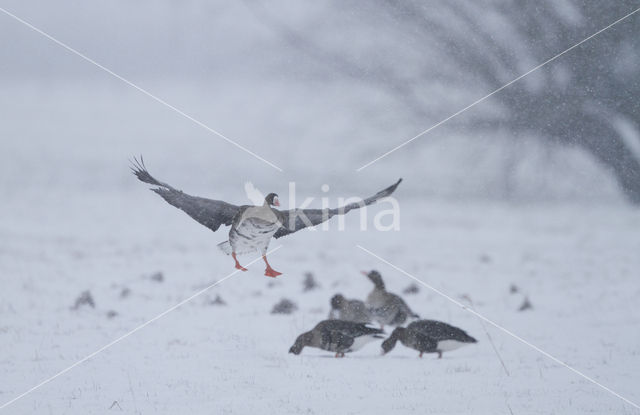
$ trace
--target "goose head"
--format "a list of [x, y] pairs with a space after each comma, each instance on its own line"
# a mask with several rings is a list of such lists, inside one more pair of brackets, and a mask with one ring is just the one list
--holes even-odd
[[303, 348], [311, 343], [313, 336], [313, 332], [307, 332], [302, 334], [298, 337], [293, 345], [289, 350], [289, 353], [294, 353], [292, 354], [298, 355], [302, 352]]
[[270, 206], [276, 206], [276, 207], [280, 206], [279, 200], [278, 199], [278, 195], [274, 193], [269, 193], [265, 198], [265, 202], [264, 200], [265, 205]]
[[332, 309], [340, 310], [344, 306], [345, 298], [344, 296], [340, 294], [336, 294], [331, 298], [331, 302], [330, 302]]
[[381, 345], [384, 354], [385, 354], [392, 350], [395, 346], [397, 341], [403, 339], [406, 334], [406, 328], [401, 327], [397, 327], [385, 341]]
[[380, 273], [375, 270], [373, 270], [368, 272], [366, 271], [361, 271], [361, 273], [369, 278], [374, 284], [377, 289], [385, 289], [385, 286]]

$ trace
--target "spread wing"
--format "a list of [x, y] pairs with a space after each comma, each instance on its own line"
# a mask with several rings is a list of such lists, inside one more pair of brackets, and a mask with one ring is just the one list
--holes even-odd
[[198, 197], [189, 195], [153, 178], [147, 170], [141, 156], [140, 161], [134, 158], [132, 169], [134, 173], [140, 181], [157, 186], [158, 188], [150, 189], [158, 194], [166, 201], [172, 205], [182, 210], [195, 220], [215, 232], [222, 224], [227, 225], [231, 225], [233, 218], [242, 207], [238, 206], [222, 201]]
[[328, 220], [333, 216], [338, 215], [343, 215], [354, 209], [358, 209], [365, 206], [371, 205], [379, 200], [392, 194], [403, 179], [399, 179], [396, 183], [380, 191], [374, 195], [359, 202], [354, 202], [338, 208], [330, 209], [295, 209], [281, 212], [283, 227], [278, 230], [274, 235], [275, 239], [295, 232], [304, 228], [317, 225]]

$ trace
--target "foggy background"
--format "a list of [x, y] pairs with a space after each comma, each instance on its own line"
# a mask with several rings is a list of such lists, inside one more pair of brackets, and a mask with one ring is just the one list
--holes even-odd
[[184, 190], [212, 195], [229, 192], [240, 202], [242, 181], [251, 180], [260, 188], [285, 194], [287, 181], [295, 180], [302, 192], [316, 195], [324, 182], [344, 193], [363, 194], [404, 176], [406, 197], [521, 201], [640, 202], [640, 81], [640, 19], [636, 14], [359, 173], [354, 170], [633, 10], [634, 1], [584, 2], [567, 0], [518, 3], [506, 1], [464, 2], [287, 2], [135, 1], [88, 2], [2, 1], [1, 6], [282, 168], [280, 173], [0, 12], [0, 113], [0, 182], [6, 194], [62, 187], [79, 191], [141, 190], [127, 170], [127, 159], [142, 152], [152, 173]]
[[[0, 6], [283, 169], [274, 169], [0, 11], [0, 407], [23, 395], [5, 413], [260, 413], [275, 406], [282, 413], [361, 413], [631, 413], [638, 403], [640, 262], [640, 11], [395, 152], [357, 173], [360, 167], [640, 7], [639, 1], [448, 1], [165, 1], [0, 0]], [[333, 218], [326, 232], [303, 231], [271, 242], [270, 264], [284, 274], [275, 279], [265, 277], [262, 261], [251, 254], [240, 258], [249, 269], [193, 299], [194, 294], [233, 273], [233, 261], [215, 246], [228, 238], [228, 227], [214, 233], [166, 203], [131, 174], [128, 159], [142, 154], [152, 176], [190, 194], [246, 205], [245, 180], [264, 193], [277, 192], [284, 208], [315, 196], [310, 207], [321, 207], [321, 196], [337, 207], [339, 197], [367, 197], [403, 178], [394, 195], [400, 205], [400, 231], [377, 232], [373, 216], [390, 206], [382, 203], [346, 215], [344, 232]], [[378, 343], [340, 360], [321, 350], [305, 350], [300, 357], [286, 353], [297, 336], [328, 317], [332, 295], [364, 300], [373, 287], [360, 271], [379, 269], [389, 290], [402, 296], [421, 317], [443, 321], [468, 331], [479, 343], [437, 359], [419, 359], [414, 350], [398, 346], [391, 356], [381, 357]], [[455, 299], [605, 386], [605, 390], [450, 302]], [[115, 344], [115, 340], [188, 299], [187, 303]], [[270, 314], [283, 298], [298, 305], [290, 315]], [[305, 274], [313, 274], [319, 287], [303, 292]], [[296, 202], [288, 195], [289, 182], [296, 184]], [[72, 366], [49, 384], [41, 382]], [[362, 213], [369, 230], [359, 228]], [[98, 349], [104, 351], [75, 366]]]

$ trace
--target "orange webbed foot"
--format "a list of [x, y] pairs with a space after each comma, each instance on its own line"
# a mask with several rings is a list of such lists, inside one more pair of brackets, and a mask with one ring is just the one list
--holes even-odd
[[271, 268], [267, 268], [264, 275], [269, 277], [273, 277], [274, 278], [280, 275], [282, 275], [283, 274]]

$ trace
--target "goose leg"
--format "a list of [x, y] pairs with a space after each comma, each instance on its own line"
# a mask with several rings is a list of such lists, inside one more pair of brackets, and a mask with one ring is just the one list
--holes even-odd
[[263, 255], [262, 257], [266, 265], [265, 274], [263, 275], [270, 277], [278, 277], [276, 276], [283, 274], [279, 272], [274, 270], [270, 265], [267, 260], [266, 255]]
[[423, 352], [420, 352], [419, 357], [420, 358], [424, 357], [423, 356]]
[[437, 350], [439, 351], [437, 351], [438, 355], [438, 359], [441, 359], [442, 357], [442, 351]]
[[231, 252], [233, 253], [231, 254], [235, 262], [235, 268], [243, 271], [247, 271], [247, 269], [241, 266], [236, 257], [236, 253], [235, 252]]

